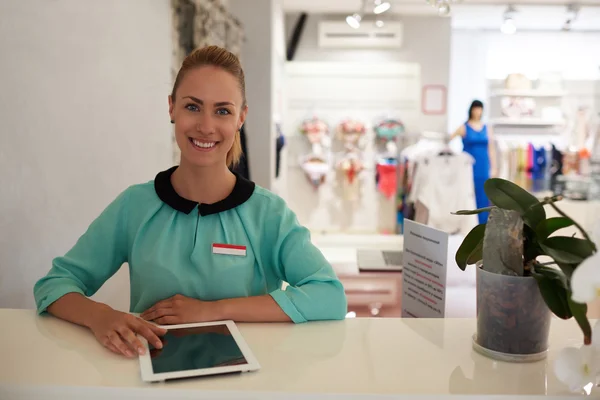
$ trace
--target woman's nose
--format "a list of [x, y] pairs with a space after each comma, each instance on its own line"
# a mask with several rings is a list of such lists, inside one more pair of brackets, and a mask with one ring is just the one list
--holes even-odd
[[208, 134], [209, 134], [213, 133], [215, 125], [214, 120], [211, 115], [208, 115], [204, 113], [202, 113], [202, 114], [198, 116], [196, 123], [196, 130], [201, 133]]

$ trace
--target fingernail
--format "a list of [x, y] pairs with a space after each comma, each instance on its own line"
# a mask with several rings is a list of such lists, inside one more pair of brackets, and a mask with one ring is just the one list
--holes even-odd
[[138, 351], [139, 355], [144, 355], [145, 353], [145, 349], [141, 347], [137, 349], [139, 350]]
[[160, 349], [162, 349], [163, 346], [161, 342], [156, 342], [155, 347], [155, 348]]

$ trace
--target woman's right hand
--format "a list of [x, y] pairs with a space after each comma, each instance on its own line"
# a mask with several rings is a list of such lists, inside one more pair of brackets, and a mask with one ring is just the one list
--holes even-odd
[[137, 335], [144, 337], [147, 341], [157, 349], [161, 349], [163, 345], [160, 337], [165, 335], [167, 330], [156, 326], [133, 315], [121, 312], [107, 307], [98, 313], [89, 325], [97, 340], [104, 346], [113, 352], [130, 358], [145, 354], [145, 348]]

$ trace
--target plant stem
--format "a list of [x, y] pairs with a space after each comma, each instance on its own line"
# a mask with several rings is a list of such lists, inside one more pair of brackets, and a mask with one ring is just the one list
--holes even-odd
[[557, 213], [563, 217], [570, 219], [582, 234], [586, 240], [590, 242], [595, 250], [596, 250], [596, 248], [595, 244], [588, 235], [586, 231], [573, 219], [568, 216], [555, 205], [554, 202], [556, 197], [560, 197], [563, 198], [560, 196], [555, 196], [551, 198], [545, 198], [544, 201], [545, 204], [549, 204]]

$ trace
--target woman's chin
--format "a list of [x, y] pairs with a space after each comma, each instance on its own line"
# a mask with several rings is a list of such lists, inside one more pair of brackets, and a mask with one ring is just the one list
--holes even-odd
[[216, 156], [218, 154], [207, 153], [203, 153], [197, 154], [199, 153], [193, 152], [196, 154], [188, 154], [182, 153], [182, 158], [185, 158], [186, 163], [192, 166], [205, 168], [208, 167], [213, 167], [220, 164], [225, 164], [225, 159], [221, 160], [221, 158]]

